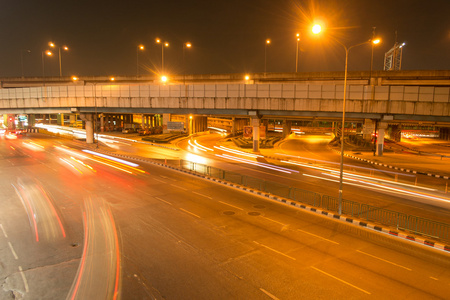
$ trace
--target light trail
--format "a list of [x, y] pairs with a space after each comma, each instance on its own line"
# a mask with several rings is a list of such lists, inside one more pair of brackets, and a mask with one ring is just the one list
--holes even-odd
[[215, 148], [222, 151], [240, 155], [245, 156], [256, 158], [261, 157], [259, 158], [263, 158], [265, 156], [253, 154], [237, 150], [229, 148], [228, 148], [221, 146], [218, 147], [216, 146], [213, 147]]
[[223, 155], [216, 154], [216, 156], [227, 159], [236, 161], [253, 165], [273, 170], [285, 173], [291, 174], [292, 172], [299, 173], [299, 171], [294, 170], [281, 167], [274, 165], [251, 161], [246, 159], [240, 158], [225, 154]]
[[132, 167], [138, 167], [139, 165], [128, 161], [117, 158], [107, 155], [92, 151], [91, 150], [83, 149], [82, 151], [93, 155], [98, 156], [109, 159], [110, 160], [118, 162]]

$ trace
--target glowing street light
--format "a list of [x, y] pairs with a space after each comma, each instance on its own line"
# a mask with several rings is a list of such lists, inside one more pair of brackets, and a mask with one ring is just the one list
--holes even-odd
[[267, 63], [266, 65], [267, 59], [267, 46], [271, 44], [271, 40], [270, 39], [266, 39], [265, 43], [264, 54], [264, 76], [266, 73], [266, 67]]
[[157, 38], [156, 37], [156, 42], [157, 44], [161, 44], [162, 53], [161, 68], [161, 73], [165, 74], [164, 73], [164, 47], [168, 47], [170, 43], [166, 42], [163, 43], [161, 39]]
[[[373, 45], [379, 44], [382, 41], [379, 39], [374, 39], [348, 47], [335, 38], [334, 40], [344, 48], [345, 52], [345, 59], [344, 80], [343, 103], [341, 135], [341, 144], [340, 167], [339, 185], [338, 210], [338, 214], [341, 215], [342, 213], [342, 205], [343, 183], [343, 169], [344, 147], [344, 140], [345, 118], [346, 98], [347, 78], [348, 60], [348, 56], [349, 50], [355, 47], [370, 43]], [[320, 33], [322, 29], [320, 25], [317, 24], [312, 27], [312, 33], [316, 34]]]
[[136, 66], [137, 78], [139, 75], [139, 51], [144, 51], [145, 49], [144, 45], [140, 44], [141, 45], [138, 45], [136, 52], [137, 56], [136, 54]]
[[314, 34], [319, 34], [321, 31], [322, 30], [321, 25], [317, 24], [315, 24], [312, 28], [313, 35]]
[[[60, 75], [58, 76], [62, 77], [62, 61], [61, 52], [61, 48], [65, 51], [67, 51], [69, 50], [68, 46], [63, 45], [62, 47], [59, 47], [58, 48], [59, 67]], [[53, 48], [57, 47], [56, 46], [53, 42], [49, 42], [48, 45]]]

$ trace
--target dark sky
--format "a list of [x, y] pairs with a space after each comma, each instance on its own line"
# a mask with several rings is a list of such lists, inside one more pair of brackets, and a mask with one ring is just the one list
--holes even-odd
[[[161, 66], [161, 47], [155, 43], [155, 38], [160, 37], [171, 44], [164, 52], [165, 69], [169, 73], [181, 74], [183, 70], [183, 42], [190, 41], [194, 46], [185, 52], [186, 72], [196, 74], [243, 73], [264, 72], [264, 54], [266, 37], [273, 41], [267, 48], [267, 72], [291, 72], [295, 70], [296, 33], [301, 32], [299, 63], [299, 72], [330, 71], [343, 71], [345, 55], [343, 47], [333, 41], [334, 37], [349, 46], [371, 39], [373, 26], [384, 42], [374, 49], [374, 71], [383, 69], [384, 53], [394, 45], [397, 30], [397, 42], [407, 42], [403, 53], [402, 70], [450, 70], [450, 0], [277, 0], [228, 0], [224, 1], [206, 0], [149, 0], [145, 1], [129, 0], [116, 1], [82, 0], [75, 1], [61, 0], [0, 0], [0, 77], [22, 76], [22, 59], [24, 76], [42, 76], [42, 51], [46, 50], [48, 41], [53, 41], [59, 45], [68, 45], [70, 50], [62, 55], [63, 75], [89, 76], [94, 75], [136, 75], [136, 47], [142, 43], [147, 47], [139, 56], [140, 74], [159, 73]], [[370, 44], [351, 49], [349, 59], [349, 70], [370, 70]], [[312, 21], [319, 18], [326, 22], [327, 31], [321, 36], [311, 36], [309, 27]], [[47, 76], [59, 74], [58, 57], [45, 58], [45, 72]]]

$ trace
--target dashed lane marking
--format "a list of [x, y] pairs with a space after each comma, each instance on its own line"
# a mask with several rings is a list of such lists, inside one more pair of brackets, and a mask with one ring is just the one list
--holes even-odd
[[272, 299], [275, 300], [279, 300], [279, 298], [278, 298], [272, 294], [265, 290], [261, 288], [260, 289], [260, 290]]
[[172, 186], [182, 190], [187, 191], [188, 189], [181, 187], [173, 184], [169, 184]]
[[21, 266], [18, 267], [18, 268], [24, 283], [26, 293], [27, 292], [29, 292], [29, 289], [28, 284], [26, 279], [25, 274], [24, 274]]
[[319, 238], [332, 243], [339, 245], [339, 243], [328, 239], [312, 233], [299, 229], [296, 230], [306, 234]]
[[279, 224], [283, 226], [287, 226], [288, 225], [280, 222], [267, 217], [261, 216], [261, 218], [263, 218], [273, 222]]
[[209, 199], [214, 199], [211, 197], [206, 195], [193, 191], [192, 193], [196, 194]]
[[189, 214], [198, 218], [202, 218], [201, 217], [193, 213], [182, 208], [178, 208], [181, 210]]
[[367, 291], [349, 283], [341, 279], [323, 271], [313, 266], [312, 267], [312, 268], [319, 272], [320, 272], [328, 276], [337, 280], [350, 286], [367, 294], [370, 295], [371, 293]]
[[174, 205], [173, 204], [169, 202], [158, 197], [153, 197], [158, 200], [166, 203], [170, 205]]
[[0, 228], [1, 228], [6, 239], [7, 237], [8, 239], [8, 235], [7, 235], [5, 230], [2, 224], [0, 224]]
[[272, 248], [263, 244], [259, 243], [255, 241], [252, 241], [258, 245], [263, 247], [274, 252], [284, 256], [293, 260], [295, 260], [297, 259], [286, 254]]
[[396, 266], [407, 270], [409, 271], [413, 271], [411, 269], [403, 266], [381, 258], [370, 254], [359, 250], [356, 251], [363, 254], [364, 254], [371, 257], [385, 262]]
[[9, 241], [8, 244], [13, 255], [16, 260], [18, 259], [18, 257], [15, 251], [14, 250], [14, 249], [11, 243]]

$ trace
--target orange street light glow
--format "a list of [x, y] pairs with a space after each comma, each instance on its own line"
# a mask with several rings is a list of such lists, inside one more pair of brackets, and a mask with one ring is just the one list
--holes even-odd
[[312, 31], [315, 35], [316, 34], [320, 33], [322, 29], [320, 25], [319, 24], [315, 24], [312, 28]]

